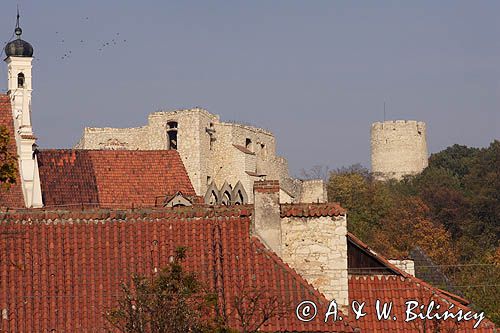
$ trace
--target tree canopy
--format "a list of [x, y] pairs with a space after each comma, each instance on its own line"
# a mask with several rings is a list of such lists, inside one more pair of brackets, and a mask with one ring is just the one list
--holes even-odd
[[[500, 141], [495, 140], [486, 148], [470, 148], [465, 146], [455, 145], [430, 156], [428, 167], [419, 175], [407, 177], [400, 181], [376, 181], [368, 170], [357, 165], [332, 171], [328, 180], [328, 196], [330, 201], [338, 202], [348, 210], [348, 229], [389, 258], [408, 258], [412, 249], [417, 247], [423, 250], [426, 254], [451, 280], [453, 291], [459, 290], [479, 308], [484, 309], [492, 320], [500, 323], [500, 285], [500, 245]], [[451, 286], [437, 286], [445, 289]]]
[[16, 182], [17, 168], [16, 157], [11, 153], [9, 148], [10, 146], [11, 138], [8, 131], [4, 126], [0, 126], [0, 183], [3, 188], [8, 187], [12, 184]]

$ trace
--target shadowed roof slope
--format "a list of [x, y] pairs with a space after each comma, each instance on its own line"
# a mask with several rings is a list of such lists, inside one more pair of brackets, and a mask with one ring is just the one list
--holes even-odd
[[[421, 312], [425, 314], [427, 310], [427, 305], [432, 301], [441, 306], [439, 310], [434, 309], [431, 313], [442, 313], [453, 305], [449, 312], [455, 313], [462, 309], [464, 314], [469, 311], [476, 312], [469, 307], [449, 297], [444, 293], [417, 278], [392, 275], [374, 275], [370, 276], [349, 276], [349, 297], [351, 301], [366, 302], [365, 309], [373, 309], [354, 323], [365, 332], [410, 332], [414, 333], [427, 332], [451, 332], [455, 333], [462, 332], [491, 333], [496, 332], [495, 325], [486, 318], [481, 321], [478, 327], [474, 329], [475, 320], [457, 322], [452, 318], [439, 322], [428, 320], [424, 321], [419, 319], [409, 322], [405, 322], [406, 302], [414, 300], [420, 305], [425, 305], [425, 310], [417, 309], [411, 311], [417, 314]], [[396, 316], [397, 320], [378, 320], [374, 310], [376, 300], [380, 300], [381, 304], [392, 302], [393, 306], [392, 315]]]
[[44, 205], [48, 207], [59, 206], [70, 206], [83, 205], [88, 206], [128, 208], [133, 207], [151, 207], [155, 205], [157, 198], [175, 194], [180, 191], [183, 195], [190, 196], [196, 195], [187, 173], [177, 151], [173, 150], [149, 151], [105, 150], [41, 150], [38, 155], [40, 178]]
[[233, 209], [191, 208], [124, 211], [73, 211], [67, 212], [33, 211], [29, 213], [32, 223], [19, 223], [19, 213], [1, 215], [0, 223], [0, 253], [4, 254], [0, 263], [0, 306], [7, 319], [0, 320], [0, 331], [17, 332], [105, 332], [106, 324], [103, 314], [115, 305], [120, 293], [120, 282], [129, 281], [132, 273], [150, 275], [167, 265], [177, 246], [188, 246], [187, 256], [184, 266], [187, 270], [196, 272], [200, 280], [218, 295], [220, 307], [232, 327], [239, 327], [234, 305], [234, 297], [243, 295], [243, 291], [264, 291], [283, 302], [291, 305], [283, 318], [272, 318], [262, 330], [270, 332], [353, 332], [352, 328], [344, 322], [335, 322], [324, 323], [322, 318], [309, 322], [300, 322], [295, 316], [295, 306], [305, 299], [315, 301], [324, 314], [327, 300], [256, 238], [250, 235], [250, 209], [244, 205]]
[[[434, 309], [431, 313], [442, 313], [451, 307], [450, 312], [455, 313], [461, 309], [464, 314], [469, 311], [475, 312], [468, 305], [468, 301], [456, 295], [432, 286], [424, 281], [413, 276], [401, 270], [384, 258], [373, 251], [364, 243], [349, 232], [348, 241], [355, 244], [369, 255], [375, 258], [393, 272], [393, 275], [383, 275], [373, 274], [349, 276], [349, 297], [350, 301], [366, 302], [365, 309], [375, 309], [377, 299], [383, 304], [392, 302], [393, 306], [392, 315], [396, 315], [396, 320], [378, 320], [375, 311], [366, 311], [368, 314], [353, 323], [363, 332], [413, 332], [417, 333], [424, 332], [451, 332], [455, 333], [462, 332], [492, 333], [497, 331], [493, 322], [487, 319], [483, 319], [477, 328], [473, 329], [474, 320], [457, 322], [452, 319], [448, 319], [440, 322], [429, 320], [424, 321], [419, 319], [409, 322], [405, 322], [406, 301], [417, 301], [421, 305], [426, 306], [422, 313], [426, 313], [428, 304], [432, 301], [441, 306], [439, 310]], [[412, 311], [420, 314], [420, 309], [416, 309]]]
[[[10, 97], [4, 94], [0, 94], [0, 125], [6, 128], [10, 136], [10, 140], [8, 148], [8, 152], [14, 156], [17, 156], [16, 140], [15, 139]], [[17, 171], [17, 181], [8, 188], [4, 188], [2, 183], [0, 187], [0, 207], [17, 208], [25, 207], [24, 197], [23, 196], [19, 171]]]

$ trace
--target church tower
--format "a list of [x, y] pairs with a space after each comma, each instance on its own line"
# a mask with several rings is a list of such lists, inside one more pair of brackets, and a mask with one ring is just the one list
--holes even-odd
[[33, 132], [31, 120], [32, 73], [33, 47], [27, 42], [21, 39], [22, 31], [19, 25], [19, 13], [18, 13], [15, 31], [16, 39], [8, 43], [5, 48], [6, 57], [5, 61], [8, 67], [8, 94], [10, 97], [12, 107], [15, 136], [19, 165], [20, 180], [22, 187], [26, 207], [31, 208], [42, 207], [42, 201], [37, 159], [35, 152], [36, 144], [36, 138]]

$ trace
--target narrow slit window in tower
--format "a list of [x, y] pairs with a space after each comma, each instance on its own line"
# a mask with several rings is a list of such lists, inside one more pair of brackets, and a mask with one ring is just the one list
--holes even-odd
[[18, 74], [18, 88], [24, 88], [25, 81], [25, 77], [23, 73], [22, 72]]

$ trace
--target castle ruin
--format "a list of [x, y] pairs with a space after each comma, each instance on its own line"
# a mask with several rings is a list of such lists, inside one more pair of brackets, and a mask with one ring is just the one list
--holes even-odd
[[424, 122], [419, 122], [411, 120], [397, 120], [393, 121], [376, 122], [371, 125], [371, 162], [372, 172], [376, 178], [381, 180], [394, 179], [400, 180], [406, 175], [414, 175], [420, 173], [428, 164], [428, 155], [426, 139], [426, 126]]
[[279, 181], [281, 185], [280, 199], [282, 203], [313, 202], [326, 202], [326, 190], [323, 180], [302, 180], [294, 179], [289, 176], [287, 159], [276, 155], [276, 142], [272, 133], [263, 129], [237, 123], [221, 122], [218, 116], [200, 108], [153, 112], [148, 117], [148, 124], [142, 127], [128, 128], [85, 128], [81, 139], [75, 147], [77, 149], [106, 149], [153, 150], [174, 149], [178, 151], [186, 168], [197, 195], [203, 196], [207, 204], [240, 204], [253, 202], [252, 190], [254, 181], [266, 179]]

